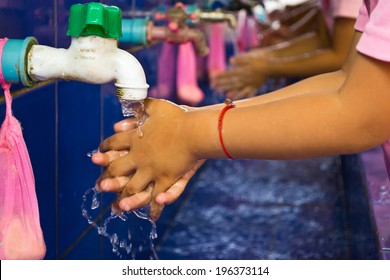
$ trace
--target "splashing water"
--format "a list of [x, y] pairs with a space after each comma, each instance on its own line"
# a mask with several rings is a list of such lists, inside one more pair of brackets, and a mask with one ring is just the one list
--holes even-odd
[[143, 136], [142, 127], [145, 121], [148, 117], [148, 116], [145, 110], [144, 101], [142, 100], [134, 100], [120, 99], [120, 101], [122, 108], [122, 113], [124, 117], [135, 117], [137, 120], [137, 132], [140, 138]]
[[[99, 208], [100, 204], [98, 197], [99, 192], [95, 187], [87, 190], [83, 196], [83, 201], [81, 206], [82, 214], [87, 220], [97, 231], [99, 235], [106, 237], [110, 241], [112, 248], [112, 252], [122, 259], [130, 255], [132, 259], [136, 258], [137, 251], [140, 252], [144, 250], [144, 248], [142, 244], [137, 247], [134, 244], [134, 239], [131, 232], [134, 227], [130, 227], [130, 221], [131, 215], [135, 216], [138, 219], [148, 221], [151, 226], [148, 240], [150, 253], [149, 256], [150, 259], [158, 259], [153, 240], [157, 238], [156, 224], [149, 214], [149, 206], [129, 212], [120, 212], [117, 210], [111, 210], [110, 216], [105, 219], [101, 226], [98, 225], [96, 221], [100, 220], [99, 217], [94, 219], [91, 217], [88, 209], [95, 210]], [[136, 101], [132, 100], [120, 99], [122, 111], [124, 117], [135, 117], [137, 120], [137, 133], [139, 137], [143, 137], [142, 127], [148, 116], [145, 110], [144, 101], [142, 100]], [[125, 235], [121, 237], [118, 233], [109, 233], [108, 228], [109, 222], [119, 221], [122, 222], [121, 229], [125, 224]], [[98, 148], [87, 153], [87, 157], [92, 157], [94, 153], [99, 153]], [[92, 195], [89, 208], [87, 205], [88, 197]]]
[[[99, 192], [95, 187], [87, 190], [83, 196], [81, 208], [82, 214], [88, 222], [91, 225], [96, 229], [98, 234], [107, 238], [112, 246], [112, 252], [122, 259], [129, 257], [132, 259], [136, 259], [138, 253], [146, 251], [142, 243], [150, 243], [149, 244], [149, 259], [158, 259], [158, 258], [154, 245], [153, 240], [157, 238], [156, 224], [150, 217], [148, 213], [149, 211], [148, 206], [141, 209], [130, 212], [120, 212], [111, 210], [110, 215], [102, 222], [100, 226], [98, 225], [98, 221], [104, 218], [99, 216], [94, 219], [91, 215], [92, 210], [98, 209], [100, 205], [99, 198]], [[148, 221], [151, 227], [147, 242], [143, 241], [137, 243], [141, 243], [139, 246], [135, 246], [136, 241], [132, 234], [137, 223], [131, 223], [131, 214], [138, 219], [140, 219]], [[116, 229], [120, 229], [120, 232], [110, 233], [109, 228], [111, 229], [115, 226], [109, 227], [109, 224], [115, 221], [120, 224]], [[139, 229], [143, 230], [142, 225]]]

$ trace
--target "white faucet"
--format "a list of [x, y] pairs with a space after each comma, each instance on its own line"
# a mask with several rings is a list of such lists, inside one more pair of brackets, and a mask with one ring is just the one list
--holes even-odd
[[55, 48], [42, 45], [33, 45], [28, 55], [27, 70], [29, 77], [35, 81], [41, 81], [53, 79], [75, 80], [88, 83], [101, 84], [114, 81], [117, 88], [118, 98], [129, 100], [142, 100], [146, 98], [149, 85], [146, 83], [146, 79], [144, 71], [141, 65], [135, 57], [129, 53], [118, 48], [116, 39], [108, 38], [104, 38], [97, 36], [88, 36], [84, 37], [72, 37], [71, 46], [67, 49]]

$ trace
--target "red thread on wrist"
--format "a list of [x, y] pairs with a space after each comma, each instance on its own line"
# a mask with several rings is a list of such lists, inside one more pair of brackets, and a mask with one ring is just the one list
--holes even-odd
[[232, 100], [227, 98], [224, 103], [225, 103], [225, 107], [221, 110], [218, 121], [218, 127], [219, 135], [221, 146], [226, 155], [231, 159], [235, 159], [231, 155], [227, 150], [224, 143], [222, 134], [223, 120], [225, 113], [230, 109], [234, 108], [235, 106], [232, 101]]

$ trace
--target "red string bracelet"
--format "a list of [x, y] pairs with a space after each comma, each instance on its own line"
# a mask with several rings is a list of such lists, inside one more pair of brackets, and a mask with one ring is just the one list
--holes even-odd
[[227, 98], [224, 103], [225, 103], [225, 107], [221, 110], [218, 121], [218, 127], [220, 142], [223, 150], [228, 157], [228, 158], [233, 159], [235, 158], [231, 156], [231, 155], [227, 150], [224, 143], [222, 133], [223, 119], [226, 112], [227, 111], [230, 109], [234, 108], [235, 106], [232, 101], [231, 99]]

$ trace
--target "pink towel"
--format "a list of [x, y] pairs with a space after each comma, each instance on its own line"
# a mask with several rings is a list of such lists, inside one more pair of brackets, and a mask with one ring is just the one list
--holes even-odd
[[248, 19], [248, 44], [250, 49], [252, 49], [259, 46], [260, 45], [259, 32], [256, 23], [255, 19], [252, 17]]
[[[10, 92], [10, 84], [6, 83], [0, 67], [0, 82], [5, 92], [6, 106], [6, 117], [0, 129], [0, 245], [0, 259], [41, 259], [45, 257], [46, 249], [42, 231], [40, 226], [38, 205], [35, 190], [35, 184], [33, 172], [27, 148], [23, 138], [21, 127], [19, 122], [12, 114], [12, 100]], [[1, 62], [3, 48], [7, 39], [0, 39], [0, 60]]]
[[238, 31], [237, 38], [238, 52], [244, 52], [248, 49], [247, 42], [247, 35], [248, 23], [248, 19], [247, 14], [245, 10], [241, 10], [238, 12], [237, 27], [237, 33]]
[[209, 36], [209, 49], [210, 49], [208, 57], [208, 70], [210, 81], [218, 74], [226, 70], [226, 57], [224, 37], [223, 33], [224, 23], [215, 23], [211, 25]]
[[255, 20], [251, 17], [248, 16], [245, 10], [240, 10], [238, 14], [238, 26], [237, 24], [238, 36], [237, 43], [239, 48], [239, 52], [244, 52], [259, 45], [258, 31], [257, 29]]
[[197, 74], [196, 55], [193, 47], [192, 42], [188, 42], [179, 45], [179, 49], [177, 61], [177, 90], [178, 98], [183, 102], [191, 106], [197, 105], [204, 99], [204, 94], [198, 86], [197, 79]]
[[152, 97], [166, 99], [170, 99], [173, 97], [175, 90], [175, 63], [174, 63], [176, 59], [175, 55], [175, 51], [176, 45], [172, 44], [165, 41], [162, 44], [162, 49], [158, 60], [157, 79], [157, 84], [155, 88], [150, 92], [150, 96]]

